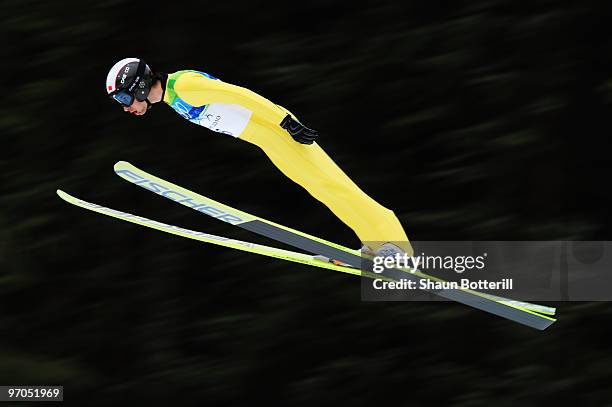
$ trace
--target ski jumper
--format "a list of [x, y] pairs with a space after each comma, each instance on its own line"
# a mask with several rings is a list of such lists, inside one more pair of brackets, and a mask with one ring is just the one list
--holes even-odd
[[[410, 255], [414, 253], [402, 226], [393, 212], [379, 204], [363, 192], [316, 143], [308, 145], [298, 143], [279, 125], [287, 114], [297, 118], [287, 110], [250, 90], [224, 82], [204, 72], [186, 70], [169, 74], [165, 88], [164, 101], [187, 120], [215, 131], [239, 138], [260, 147], [278, 169], [325, 205], [343, 222], [353, 230], [362, 242], [378, 244], [393, 241]], [[375, 251], [380, 247], [372, 247]]]

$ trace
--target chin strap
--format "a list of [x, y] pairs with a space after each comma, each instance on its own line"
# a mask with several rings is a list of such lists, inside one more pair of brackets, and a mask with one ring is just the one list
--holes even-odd
[[168, 74], [159, 72], [161, 73], [156, 74], [156, 79], [158, 79], [162, 88], [162, 90], [161, 103], [162, 101], [163, 103], [166, 90], [166, 85], [168, 78]]
[[[168, 75], [164, 73], [153, 74], [154, 80], [159, 80], [161, 85], [162, 89], [161, 101], [163, 102], [165, 94], [166, 88], [166, 83]], [[148, 98], [145, 100], [147, 104], [147, 110], [151, 109], [153, 105]]]

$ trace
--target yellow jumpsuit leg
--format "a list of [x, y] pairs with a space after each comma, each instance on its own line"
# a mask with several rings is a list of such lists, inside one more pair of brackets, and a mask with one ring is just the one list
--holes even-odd
[[381, 243], [393, 241], [409, 255], [413, 255], [413, 250], [399, 221], [393, 212], [379, 204], [362, 191], [334, 162], [318, 144], [305, 145], [297, 142], [283, 129], [279, 127], [273, 128], [266, 123], [258, 121], [256, 117], [252, 117], [240, 138], [261, 148], [278, 169], [293, 181], [300, 185], [315, 198], [324, 204], [343, 222], [353, 230], [362, 242], [371, 244], [376, 251]]

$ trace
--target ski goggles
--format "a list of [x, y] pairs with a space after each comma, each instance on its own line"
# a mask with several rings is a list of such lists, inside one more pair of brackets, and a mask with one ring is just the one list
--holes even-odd
[[112, 93], [109, 96], [116, 101], [122, 105], [126, 107], [127, 107], [131, 106], [134, 101], [135, 97], [134, 94], [127, 92], [129, 91], [123, 90], [117, 90]]

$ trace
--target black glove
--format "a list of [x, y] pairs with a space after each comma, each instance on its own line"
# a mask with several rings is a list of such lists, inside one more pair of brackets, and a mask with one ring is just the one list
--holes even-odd
[[282, 128], [287, 130], [294, 140], [302, 144], [312, 144], [315, 139], [318, 138], [318, 132], [303, 125], [293, 118], [288, 114], [282, 121], [280, 125]]

